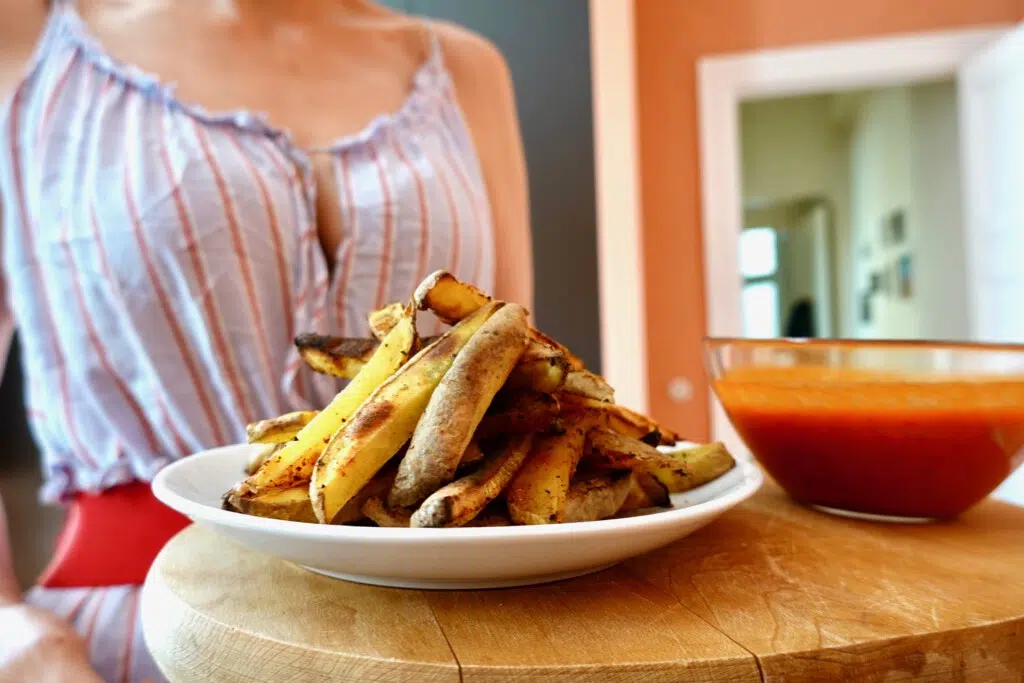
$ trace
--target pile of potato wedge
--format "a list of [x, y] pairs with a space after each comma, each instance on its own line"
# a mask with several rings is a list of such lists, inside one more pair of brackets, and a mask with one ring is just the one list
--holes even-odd
[[[650, 419], [614, 403], [614, 390], [567, 349], [530, 326], [527, 311], [517, 304], [499, 301], [439, 270], [419, 285], [408, 304], [395, 303], [370, 314], [371, 339], [348, 339], [306, 334], [295, 339], [301, 355], [311, 369], [350, 381], [323, 410], [291, 413], [248, 425], [248, 441], [265, 445], [249, 465], [245, 478], [224, 496], [224, 508], [247, 514], [302, 522], [414, 527], [445, 527], [586, 522], [669, 505], [669, 494], [707, 483], [734, 467], [735, 461], [721, 444], [663, 449], [680, 441], [679, 435]], [[427, 310], [451, 326], [441, 337], [419, 338], [416, 327], [416, 311]]]

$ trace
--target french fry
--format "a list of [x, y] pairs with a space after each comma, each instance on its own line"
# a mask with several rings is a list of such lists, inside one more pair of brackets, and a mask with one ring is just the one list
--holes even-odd
[[668, 488], [652, 474], [641, 472], [634, 472], [631, 481], [629, 491], [625, 500], [619, 510], [617, 514], [656, 507], [671, 507]]
[[658, 436], [661, 444], [671, 445], [683, 440], [677, 433], [659, 424], [652, 419], [616, 404], [601, 401], [580, 395], [563, 392], [558, 395], [563, 414], [569, 419], [589, 418], [596, 424], [600, 424], [618, 433], [638, 439], [654, 434]]
[[471, 440], [463, 454], [459, 464], [460, 467], [464, 467], [468, 465], [474, 465], [479, 463], [485, 457], [483, 452], [479, 445], [478, 441], [475, 438]]
[[[491, 297], [470, 284], [460, 281], [447, 271], [439, 270], [427, 277], [417, 288], [413, 296], [413, 304], [420, 310], [430, 310], [441, 320], [449, 324], [454, 324], [480, 307], [491, 301]], [[559, 351], [571, 369], [583, 369], [583, 362], [562, 345], [534, 328], [529, 328], [530, 345], [537, 345]]]
[[[350, 379], [356, 376], [379, 346], [379, 340], [371, 338], [347, 338], [313, 334], [303, 334], [296, 338], [295, 343], [301, 356], [308, 366], [316, 372], [344, 379]], [[437, 340], [437, 336], [418, 339], [416, 350]]]
[[406, 306], [400, 303], [393, 303], [370, 313], [368, 322], [373, 336], [379, 340], [383, 340], [391, 330], [403, 317], [406, 313]]
[[271, 457], [284, 446], [281, 444], [263, 444], [263, 448], [255, 450], [246, 463], [245, 472], [246, 475], [252, 475]]
[[335, 337], [308, 333], [297, 336], [294, 342], [303, 360], [314, 371], [344, 379], [354, 378], [377, 349], [379, 342], [375, 339], [358, 339]]
[[712, 481], [735, 467], [735, 460], [722, 443], [716, 442], [709, 444], [682, 448], [660, 449], [661, 454], [671, 459], [676, 466], [656, 469], [651, 473], [673, 493], [683, 492]]
[[[393, 482], [397, 467], [386, 466], [353, 496], [332, 520], [332, 524], [349, 524], [368, 518], [363, 510], [365, 503], [372, 498], [381, 498], [387, 495]], [[306, 492], [308, 497], [309, 487], [304, 485]], [[317, 522], [315, 515], [311, 521]]]
[[507, 389], [527, 389], [542, 393], [553, 393], [559, 390], [566, 382], [566, 377], [569, 372], [569, 364], [562, 352], [556, 349], [538, 344], [528, 344], [526, 350], [510, 375], [506, 385]]
[[607, 429], [594, 429], [587, 433], [586, 456], [595, 466], [613, 469], [628, 469], [633, 471], [654, 473], [659, 470], [668, 470], [685, 473], [683, 464], [666, 455], [661, 454], [657, 449], [638, 440]]
[[381, 384], [360, 406], [347, 424], [336, 432], [315, 462], [310, 483], [310, 494], [316, 516], [321, 523], [329, 523], [344, 506], [410, 438], [435, 390], [451, 367], [458, 354], [487, 320], [500, 308], [502, 304], [493, 304], [479, 310], [451, 329], [436, 342], [422, 350]]
[[363, 514], [372, 521], [381, 527], [409, 527], [412, 514], [412, 511], [406, 508], [388, 508], [384, 503], [382, 497], [371, 497], [365, 501], [362, 507]]
[[483, 440], [504, 434], [541, 432], [550, 429], [558, 418], [560, 410], [559, 402], [554, 396], [530, 391], [507, 393], [503, 398], [502, 405], [499, 409], [484, 416], [476, 432], [476, 439]]
[[631, 472], [622, 471], [593, 476], [573, 483], [567, 496], [565, 504], [557, 520], [561, 523], [594, 521], [615, 515], [622, 506], [629, 492], [631, 484]]
[[443, 527], [462, 526], [477, 516], [505, 487], [522, 465], [530, 448], [534, 436], [528, 434], [511, 437], [501, 449], [486, 457], [477, 471], [442, 487], [429, 496], [412, 516], [411, 527]]
[[564, 507], [573, 476], [583, 451], [586, 433], [582, 426], [573, 424], [567, 427], [563, 434], [543, 435], [538, 437], [527, 461], [510, 484], [506, 496], [510, 516], [517, 524], [546, 524], [556, 522], [559, 514]]
[[273, 490], [252, 496], [231, 492], [225, 498], [226, 507], [244, 514], [262, 517], [302, 522], [316, 522], [310, 502], [309, 492], [305, 485], [292, 488]]
[[[388, 335], [360, 373], [315, 417], [289, 442], [243, 483], [244, 487], [256, 492], [272, 488], [287, 488], [309, 482], [316, 464], [327, 443], [346, 426], [366, 400], [385, 380], [391, 379], [408, 358], [416, 338], [413, 311], [409, 312]], [[376, 469], [359, 484], [364, 484]]]
[[296, 437], [299, 432], [304, 427], [317, 415], [319, 411], [298, 411], [248, 424], [246, 428], [248, 443], [275, 444], [284, 444]]
[[565, 393], [580, 395], [608, 403], [614, 402], [614, 391], [604, 378], [584, 369], [570, 371], [565, 378], [564, 389]]
[[434, 392], [413, 434], [407, 453], [401, 462], [388, 502], [391, 507], [410, 507], [420, 504], [433, 492], [453, 479], [459, 463], [485, 412], [525, 349], [527, 324], [526, 310], [517, 305], [509, 303], [504, 305], [487, 320], [459, 353], [451, 367]]

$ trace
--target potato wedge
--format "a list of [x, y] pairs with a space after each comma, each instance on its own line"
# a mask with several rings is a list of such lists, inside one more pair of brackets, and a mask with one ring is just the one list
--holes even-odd
[[498, 409], [484, 416], [476, 432], [477, 439], [484, 440], [504, 434], [521, 433], [535, 433], [545, 431], [552, 427], [559, 415], [560, 409], [559, 402], [554, 396], [530, 391], [524, 391], [506, 394], [502, 392], [500, 399], [496, 399], [495, 404], [500, 401], [501, 405]]
[[665, 485], [670, 492], [674, 493], [686, 491], [709, 482], [731, 470], [736, 465], [735, 460], [722, 443], [716, 442], [712, 444], [660, 449], [658, 450], [680, 467], [660, 468], [652, 471], [652, 475]]
[[558, 395], [563, 414], [569, 419], [577, 419], [588, 417], [595, 422], [624, 435], [640, 439], [652, 434], [657, 436], [661, 444], [671, 445], [683, 440], [677, 433], [661, 425], [654, 420], [622, 406], [571, 393], [563, 392]]
[[393, 457], [412, 435], [434, 392], [463, 348], [494, 313], [502, 307], [499, 302], [482, 308], [451, 329], [436, 342], [425, 348], [396, 371], [364, 401], [343, 429], [338, 429], [315, 462], [310, 485], [310, 493], [315, 514], [321, 523], [329, 523], [353, 496]]
[[656, 507], [671, 507], [668, 488], [652, 474], [641, 472], [634, 472], [632, 477], [628, 495], [617, 513], [622, 513]]
[[241, 495], [235, 492], [229, 492], [225, 503], [233, 509], [244, 514], [268, 518], [302, 522], [316, 522], [310, 502], [308, 487], [304, 486], [293, 487], [293, 488], [273, 490], [251, 496]]
[[247, 439], [249, 443], [276, 444], [284, 444], [296, 437], [299, 432], [304, 427], [317, 415], [319, 411], [298, 411], [259, 421], [246, 425]]
[[683, 464], [660, 452], [655, 448], [636, 439], [605, 429], [594, 429], [587, 433], [586, 456], [591, 463], [598, 467], [613, 469], [627, 469], [639, 472], [653, 472], [664, 469], [685, 473]]
[[383, 340], [399, 321], [402, 319], [406, 312], [406, 306], [401, 303], [392, 303], [380, 309], [371, 312], [368, 320], [371, 332], [376, 339]]
[[604, 402], [610, 403], [614, 401], [614, 390], [603, 377], [584, 369], [570, 371], [565, 378], [564, 389], [565, 393], [580, 395]]
[[[249, 489], [256, 492], [272, 488], [285, 488], [309, 482], [314, 466], [326, 445], [350, 420], [373, 392], [405, 364], [416, 341], [414, 314], [411, 310], [388, 335], [360, 373], [315, 417], [289, 442], [242, 484]], [[382, 465], [383, 461], [359, 484], [360, 488]]]
[[[387, 495], [393, 482], [397, 468], [392, 466], [386, 466], [353, 496], [332, 520], [332, 524], [350, 524], [368, 518], [363, 509], [365, 503], [372, 498], [381, 498]], [[303, 486], [308, 496], [309, 486]], [[313, 522], [317, 521], [314, 514]]]
[[564, 506], [557, 520], [561, 523], [593, 521], [613, 516], [619, 511], [629, 492], [632, 481], [631, 473], [626, 470], [586, 478], [576, 482], [571, 486]]
[[431, 397], [429, 403], [412, 436], [408, 451], [402, 460], [388, 502], [391, 507], [409, 507], [419, 505], [432, 493], [452, 480], [464, 452], [495, 395], [505, 382], [526, 347], [527, 315], [525, 309], [509, 302], [495, 312], [463, 348]]
[[354, 378], [377, 349], [379, 343], [377, 339], [345, 338], [308, 333], [297, 336], [294, 342], [302, 358], [309, 367], [317, 372], [345, 379]]
[[411, 527], [445, 527], [462, 526], [477, 516], [506, 486], [522, 465], [531, 447], [533, 434], [512, 436], [500, 449], [486, 457], [478, 470], [441, 488], [429, 496], [411, 517]]
[[[453, 324], [490, 301], [491, 297], [470, 284], [460, 281], [448, 272], [439, 270], [427, 277], [417, 288], [413, 296], [413, 305], [420, 310], [431, 310], [441, 321]], [[534, 328], [529, 328], [530, 344], [559, 351], [571, 369], [583, 369], [583, 362], [562, 345]]]
[[246, 463], [245, 472], [246, 475], [252, 475], [272, 456], [284, 446], [281, 444], [263, 444], [263, 448], [255, 450]]
[[[379, 340], [371, 338], [347, 338], [315, 334], [298, 335], [295, 342], [301, 356], [308, 366], [316, 372], [344, 379], [353, 379], [379, 347]], [[426, 337], [418, 339], [415, 351], [436, 341], [438, 337]]]
[[380, 527], [409, 527], [412, 514], [411, 510], [407, 508], [389, 508], [385, 505], [382, 497], [371, 497], [367, 499], [362, 507], [362, 511], [364, 515]]
[[506, 497], [510, 517], [518, 524], [541, 524], [554, 523], [564, 506], [573, 477], [584, 448], [586, 432], [579, 424], [567, 425], [564, 434], [538, 436], [529, 457], [509, 486]]
[[485, 456], [476, 438], [471, 440], [462, 456], [459, 465], [461, 468], [469, 465], [475, 465], [484, 459]]
[[528, 344], [526, 350], [510, 375], [506, 384], [507, 389], [527, 389], [542, 393], [553, 393], [562, 387], [569, 372], [569, 364], [562, 352], [546, 345], [535, 344]]

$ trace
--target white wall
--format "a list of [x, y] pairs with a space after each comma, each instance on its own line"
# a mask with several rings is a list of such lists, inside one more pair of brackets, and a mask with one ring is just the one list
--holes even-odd
[[[850, 132], [851, 226], [851, 252], [840, 251], [840, 260], [853, 260], [854, 296], [866, 289], [872, 273], [888, 274], [893, 289], [871, 298], [871, 322], [860, 321], [859, 311], [854, 329], [857, 337], [890, 338], [963, 339], [969, 335], [967, 311], [959, 167], [959, 147], [956, 90], [954, 82], [937, 83], [875, 91], [865, 96]], [[883, 244], [883, 220], [895, 210], [905, 211], [906, 241], [898, 245]], [[896, 263], [903, 255], [909, 255], [912, 263], [912, 295], [905, 299], [897, 293]]]

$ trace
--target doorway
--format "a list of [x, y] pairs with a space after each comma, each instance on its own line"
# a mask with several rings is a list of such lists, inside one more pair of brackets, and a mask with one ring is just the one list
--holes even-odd
[[[708, 332], [712, 336], [744, 335], [744, 291], [750, 285], [741, 268], [741, 243], [752, 228], [773, 227], [778, 281], [795, 257], [780, 237], [796, 234], [783, 219], [755, 219], [750, 213], [807, 198], [821, 201], [829, 245], [821, 259], [801, 257], [804, 283], [828, 276], [831, 297], [811, 287], [809, 298], [832, 326], [830, 336], [965, 339], [1024, 342], [1024, 316], [1016, 313], [1024, 293], [1024, 206], [1016, 190], [1024, 180], [1024, 134], [1014, 122], [1024, 115], [1024, 27], [1005, 26], [713, 57], [701, 60], [698, 68]], [[754, 156], [772, 168], [759, 171], [743, 135], [777, 118], [790, 132], [760, 135], [772, 152]], [[742, 454], [746, 450], [712, 397], [712, 434]], [[1019, 472], [997, 494], [1024, 504], [1024, 476]], [[782, 285], [775, 284], [777, 335], [782, 333], [786, 315]], [[785, 144], [801, 136], [814, 142]], [[915, 140], [912, 130], [928, 131]]]

